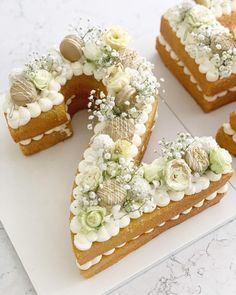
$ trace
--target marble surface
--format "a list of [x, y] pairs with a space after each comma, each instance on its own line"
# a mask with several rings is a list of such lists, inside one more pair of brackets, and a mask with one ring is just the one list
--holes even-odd
[[[143, 54], [155, 60], [153, 46], [143, 46], [143, 44], [152, 44], [159, 27], [159, 17], [166, 8], [177, 1], [168, 0], [161, 3], [153, 0], [139, 1], [130, 1], [132, 9], [126, 10], [126, 0], [115, 2], [103, 0], [102, 1], [60, 0], [49, 1], [43, 0], [39, 1], [21, 0], [0, 0], [0, 25], [1, 29], [0, 40], [1, 47], [0, 51], [1, 55], [0, 64], [1, 68], [0, 75], [0, 92], [6, 88], [7, 82], [7, 76], [11, 68], [20, 65], [26, 61], [29, 52], [36, 51], [43, 52], [49, 45], [56, 44], [67, 31], [67, 25], [77, 23], [80, 16], [94, 20], [99, 19], [99, 24], [119, 23], [127, 28], [134, 38], [134, 45]], [[212, 295], [225, 294], [230, 295], [236, 294], [236, 219], [213, 232], [188, 247], [110, 293], [114, 295], [144, 294], [173, 295], [201, 294]], [[0, 294], [15, 295], [32, 295], [36, 294], [34, 289], [4, 229], [0, 223]], [[106, 14], [108, 9], [110, 13]], [[148, 15], [148, 23], [146, 20]]]
[[[139, 294], [158, 295], [195, 295], [199, 294], [206, 295], [221, 295], [223, 294], [232, 295], [236, 294], [236, 219], [222, 227], [174, 255], [165, 260], [161, 263], [115, 290], [108, 294], [113, 295], [135, 295]], [[15, 295], [37, 295], [30, 281], [1, 224], [0, 225], [0, 294]]]

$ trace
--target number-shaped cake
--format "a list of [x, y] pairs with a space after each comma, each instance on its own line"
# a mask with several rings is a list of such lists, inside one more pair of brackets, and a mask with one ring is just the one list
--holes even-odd
[[29, 155], [47, 148], [67, 138], [72, 135], [71, 118], [78, 110], [88, 107], [89, 129], [93, 130], [93, 135], [78, 167], [73, 186], [70, 210], [70, 226], [72, 242], [77, 265], [83, 277], [90, 277], [118, 261], [123, 257], [174, 225], [178, 224], [220, 201], [227, 189], [227, 183], [232, 174], [231, 157], [228, 152], [218, 146], [213, 138], [201, 138], [193, 137], [188, 134], [179, 134], [176, 140], [169, 142], [162, 140], [162, 156], [156, 159], [150, 164], [139, 164], [147, 146], [156, 115], [157, 104], [158, 84], [151, 70], [152, 66], [133, 50], [126, 47], [129, 37], [119, 26], [106, 29], [90, 26], [77, 29], [75, 34], [65, 36], [60, 45], [60, 50], [53, 49], [45, 57], [37, 57], [22, 69], [13, 71], [10, 76], [9, 90], [6, 94], [5, 116], [12, 137], [19, 145], [25, 155]]

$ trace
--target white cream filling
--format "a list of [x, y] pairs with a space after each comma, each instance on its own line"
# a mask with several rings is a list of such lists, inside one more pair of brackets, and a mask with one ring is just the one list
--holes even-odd
[[236, 131], [232, 128], [230, 123], [224, 123], [223, 126], [224, 133], [232, 137], [232, 139], [236, 144]]
[[[193, 207], [198, 208], [202, 207], [205, 201], [205, 200], [210, 201], [214, 199], [217, 195], [219, 193], [226, 193], [228, 189], [228, 184], [226, 183], [225, 185], [221, 187], [221, 188], [204, 199], [188, 209], [185, 210], [178, 215], [175, 216], [170, 219], [171, 220], [177, 220], [180, 216], [181, 214], [186, 215], [191, 212]], [[103, 256], [105, 255], [105, 256], [113, 254], [115, 252], [116, 248], [120, 248], [124, 246], [127, 243], [124, 243], [110, 250], [98, 256], [86, 263], [81, 265], [77, 262], [76, 262], [78, 267], [82, 270], [86, 270], [98, 263], [99, 263]], [[146, 231], [144, 234], [148, 234], [152, 232], [155, 228], [151, 228], [151, 229]], [[159, 227], [164, 225], [167, 222], [164, 222], [158, 225]], [[139, 235], [135, 237], [131, 239], [134, 240], [140, 237], [140, 235]]]
[[[183, 72], [184, 70], [185, 75], [189, 76], [190, 81], [195, 85], [200, 92], [203, 92], [201, 87], [198, 85], [196, 80], [191, 73], [184, 63], [183, 63], [171, 48], [169, 44], [167, 42], [161, 34], [159, 37], [159, 39], [160, 43], [164, 46], [166, 50], [169, 54], [172, 59], [176, 61], [179, 67], [183, 67]], [[214, 101], [218, 98], [226, 95], [227, 93], [236, 91], [236, 86], [230, 88], [229, 89], [218, 93], [212, 96], [205, 96], [207, 95], [203, 94], [204, 99], [209, 102], [213, 102]]]
[[49, 130], [44, 133], [28, 139], [20, 141], [19, 143], [22, 145], [28, 145], [33, 141], [38, 141], [42, 139], [45, 135], [48, 135], [54, 132], [66, 133], [67, 137], [71, 136], [72, 133], [70, 129], [68, 128], [67, 124], [63, 124], [61, 125], [56, 127]]

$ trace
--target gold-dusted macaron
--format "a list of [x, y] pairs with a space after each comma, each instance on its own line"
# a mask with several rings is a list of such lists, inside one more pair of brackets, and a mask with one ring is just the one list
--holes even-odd
[[83, 44], [82, 40], [75, 35], [67, 35], [62, 41], [60, 44], [60, 51], [63, 57], [68, 60], [72, 62], [78, 61], [81, 57], [83, 52], [82, 49]]

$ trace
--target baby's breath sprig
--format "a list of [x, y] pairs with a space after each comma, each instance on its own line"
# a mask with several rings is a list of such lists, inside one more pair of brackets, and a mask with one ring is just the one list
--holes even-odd
[[39, 53], [37, 52], [33, 52], [30, 56], [30, 62], [26, 63], [25, 66], [25, 73], [26, 77], [31, 78], [32, 78], [32, 74], [33, 75], [38, 71], [43, 69], [48, 71], [50, 72], [52, 68], [53, 64], [53, 62], [51, 58], [50, 59], [50, 54], [44, 55], [39, 55]]
[[168, 142], [163, 138], [159, 143], [161, 146], [161, 150], [163, 154], [164, 157], [168, 160], [175, 159], [179, 159], [183, 157], [188, 147], [193, 141], [194, 140], [192, 136], [188, 133], [178, 133], [176, 140]]
[[76, 34], [79, 38], [85, 42], [95, 42], [102, 39], [102, 35], [103, 31], [99, 26], [92, 25], [90, 20], [88, 18], [84, 24], [84, 20], [80, 18], [79, 25], [77, 26], [70, 26], [70, 31], [71, 31]]
[[89, 103], [88, 101], [88, 112], [90, 113], [89, 118], [90, 122], [88, 125], [88, 129], [91, 130], [93, 129], [93, 124], [96, 119], [100, 122], [104, 122], [104, 121], [113, 119], [116, 115], [114, 110], [115, 104], [115, 97], [110, 95], [105, 95], [103, 91], [99, 92], [95, 90], [91, 90], [89, 98], [88, 96]]

